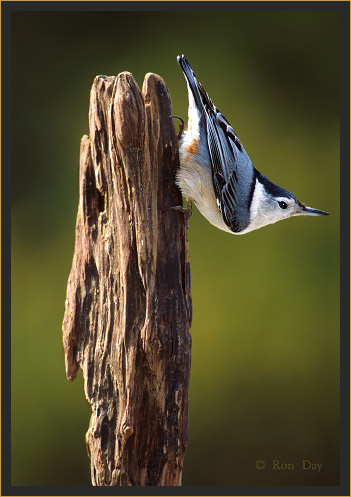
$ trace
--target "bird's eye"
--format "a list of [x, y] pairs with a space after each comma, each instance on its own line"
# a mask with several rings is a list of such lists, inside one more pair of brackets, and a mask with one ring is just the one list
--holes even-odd
[[287, 203], [283, 201], [279, 201], [279, 205], [281, 209], [286, 209], [288, 207]]

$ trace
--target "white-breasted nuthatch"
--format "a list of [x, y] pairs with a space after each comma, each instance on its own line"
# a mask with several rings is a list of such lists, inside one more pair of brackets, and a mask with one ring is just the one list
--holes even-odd
[[177, 183], [191, 208], [192, 200], [205, 218], [216, 227], [233, 234], [244, 234], [280, 220], [299, 215], [329, 215], [326, 212], [311, 208], [302, 203], [290, 192], [272, 183], [255, 168], [230, 124], [223, 115], [214, 105], [197, 78], [185, 56], [181, 55], [177, 59], [184, 73], [187, 82], [189, 103], [188, 116], [188, 127], [183, 135], [180, 148], [181, 166], [177, 173]]

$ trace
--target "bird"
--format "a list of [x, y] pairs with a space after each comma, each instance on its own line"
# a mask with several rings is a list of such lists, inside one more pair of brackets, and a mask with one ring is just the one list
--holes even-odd
[[221, 230], [234, 234], [245, 234], [281, 220], [300, 215], [324, 216], [330, 213], [309, 207], [297, 199], [293, 193], [274, 184], [255, 168], [233, 128], [225, 117], [215, 106], [202, 86], [185, 56], [180, 54], [177, 60], [184, 74], [187, 84], [189, 105], [188, 110], [188, 127], [183, 131], [180, 141], [180, 167], [176, 174], [176, 183], [188, 202], [188, 209], [178, 208], [190, 216], [193, 202], [205, 218], [213, 225]]

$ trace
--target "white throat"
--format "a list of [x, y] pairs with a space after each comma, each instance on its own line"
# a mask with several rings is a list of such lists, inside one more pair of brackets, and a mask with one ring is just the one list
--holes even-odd
[[239, 234], [244, 234], [251, 231], [258, 229], [268, 224], [274, 223], [280, 219], [272, 219], [271, 217], [264, 213], [264, 206], [266, 202], [267, 195], [263, 186], [256, 177], [256, 181], [250, 209], [250, 225]]

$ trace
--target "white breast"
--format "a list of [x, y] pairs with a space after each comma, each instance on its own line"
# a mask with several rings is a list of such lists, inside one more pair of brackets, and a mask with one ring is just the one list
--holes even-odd
[[212, 178], [212, 174], [210, 166], [202, 165], [188, 160], [188, 154], [185, 154], [181, 162], [181, 168], [177, 173], [177, 177], [176, 181], [182, 192], [185, 197], [193, 199], [195, 204], [203, 216], [213, 225], [222, 230], [233, 234], [233, 233], [224, 222], [221, 214], [218, 208], [213, 186]]

